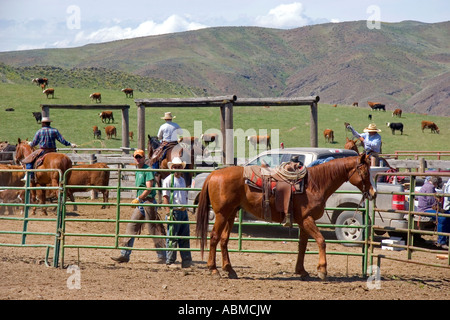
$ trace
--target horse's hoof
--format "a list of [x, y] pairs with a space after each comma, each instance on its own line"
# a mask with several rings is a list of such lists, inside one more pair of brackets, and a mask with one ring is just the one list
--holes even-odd
[[325, 272], [318, 272], [318, 275], [321, 280], [326, 280], [327, 276], [327, 273]]
[[230, 271], [228, 274], [228, 278], [231, 279], [238, 279], [238, 277], [237, 273], [233, 270], [234, 271]]

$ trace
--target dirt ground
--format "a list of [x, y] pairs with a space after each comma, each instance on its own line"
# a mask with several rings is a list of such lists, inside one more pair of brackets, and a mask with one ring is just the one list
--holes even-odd
[[[193, 252], [194, 267], [181, 270], [179, 260], [175, 268], [150, 263], [156, 256], [155, 251], [134, 251], [129, 263], [117, 264], [109, 258], [118, 255], [119, 250], [82, 248], [66, 248], [63, 268], [48, 267], [45, 263], [45, 248], [40, 247], [32, 248], [0, 246], [0, 300], [169, 300], [190, 301], [211, 300], [219, 301], [230, 300], [417, 300], [450, 300], [450, 270], [382, 259], [379, 282], [362, 276], [362, 258], [329, 253], [346, 251], [359, 253], [362, 249], [354, 247], [345, 247], [339, 244], [327, 243], [328, 277], [325, 281], [320, 281], [315, 270], [318, 260], [318, 254], [307, 254], [305, 266], [310, 275], [309, 280], [303, 281], [294, 272], [297, 255], [286, 253], [247, 253], [231, 252], [229, 257], [240, 279], [228, 279], [223, 272], [221, 278], [211, 277], [206, 266], [206, 255], [203, 261], [198, 251]], [[285, 241], [244, 241], [244, 249], [295, 251], [297, 246], [296, 242], [288, 240], [297, 238], [296, 232], [285, 228], [249, 227], [244, 230], [244, 235], [251, 238], [266, 236], [288, 239]], [[94, 233], [105, 234], [114, 232], [115, 223], [69, 222], [65, 233]], [[115, 207], [102, 210], [94, 206], [81, 206], [77, 212], [69, 212], [69, 218], [112, 219], [115, 215]], [[113, 238], [103, 237], [68, 237], [67, 244], [82, 243], [88, 245], [113, 245]], [[53, 222], [30, 221], [27, 229], [32, 232], [55, 232]], [[435, 253], [414, 252], [414, 260], [445, 266], [446, 261], [437, 259]], [[22, 230], [24, 223], [12, 220], [0, 220], [1, 230]], [[406, 251], [387, 251], [377, 247], [374, 252], [406, 260]], [[0, 234], [0, 243], [20, 243], [21, 236]], [[149, 238], [136, 240], [135, 248], [153, 248], [152, 242]], [[27, 243], [38, 243], [44, 238], [51, 244], [45, 235], [27, 235]], [[121, 213], [124, 220], [130, 216], [131, 209], [125, 207]], [[324, 231], [325, 238], [332, 240], [334, 234], [330, 231]], [[308, 245], [310, 252], [316, 251], [315, 242]], [[190, 247], [198, 248], [198, 244], [193, 240]], [[236, 248], [236, 241], [230, 241], [230, 247]], [[221, 265], [220, 252], [216, 262]], [[124, 223], [119, 230], [126, 228]], [[49, 218], [55, 218], [50, 212]], [[21, 217], [17, 214], [11, 217]]]

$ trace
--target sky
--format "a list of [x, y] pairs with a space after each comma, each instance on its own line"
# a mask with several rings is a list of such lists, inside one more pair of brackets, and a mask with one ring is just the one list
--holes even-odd
[[284, 29], [289, 29], [323, 23], [366, 20], [373, 29], [377, 26], [376, 21], [393, 22], [412, 20], [428, 23], [442, 22], [450, 20], [450, 0], [277, 0], [120, 0], [0, 0], [0, 51], [11, 51], [44, 48], [61, 48], [76, 47], [91, 43], [98, 43], [123, 39], [194, 30], [211, 27], [228, 26], [254, 26]]

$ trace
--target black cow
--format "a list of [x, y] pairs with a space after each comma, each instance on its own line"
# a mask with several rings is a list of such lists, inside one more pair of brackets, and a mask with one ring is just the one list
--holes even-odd
[[32, 112], [33, 115], [36, 120], [37, 123], [40, 123], [42, 119], [42, 113], [40, 112]]
[[376, 105], [372, 106], [372, 110], [382, 110], [386, 111], [385, 106], [384, 104], [374, 104]]
[[394, 133], [395, 135], [395, 130], [399, 130], [401, 133], [402, 135], [403, 133], [403, 123], [391, 123], [387, 122], [386, 124], [391, 130], [393, 135]]

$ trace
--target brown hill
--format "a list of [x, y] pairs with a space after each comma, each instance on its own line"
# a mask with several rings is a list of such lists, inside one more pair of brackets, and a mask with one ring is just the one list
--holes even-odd
[[118, 70], [147, 77], [164, 79], [192, 87], [200, 88], [209, 95], [235, 94], [241, 97], [290, 96], [319, 95], [323, 103], [350, 104], [357, 100], [361, 106], [367, 107], [366, 101], [378, 100], [385, 103], [388, 109], [400, 107], [406, 111], [450, 116], [449, 97], [450, 48], [450, 22], [428, 24], [411, 21], [396, 23], [382, 23], [380, 29], [368, 29], [365, 21], [316, 25], [289, 30], [281, 30], [251, 27], [212, 28], [173, 34], [139, 38], [84, 46], [80, 48], [36, 50], [0, 53], [0, 62], [14, 66], [49, 65], [70, 68], [99, 67]]

